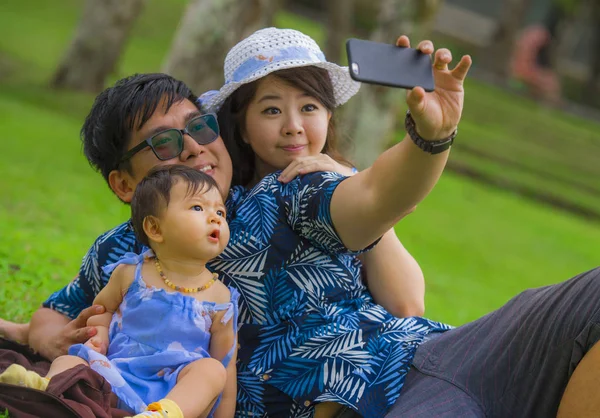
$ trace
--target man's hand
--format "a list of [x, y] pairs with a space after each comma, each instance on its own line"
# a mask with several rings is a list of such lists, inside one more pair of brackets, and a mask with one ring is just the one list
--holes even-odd
[[70, 346], [79, 343], [84, 343], [97, 334], [97, 328], [87, 326], [88, 319], [93, 316], [104, 313], [104, 307], [98, 305], [94, 305], [83, 310], [77, 318], [65, 323], [68, 319], [63, 315], [50, 309], [42, 308], [35, 312], [32, 318], [29, 345], [47, 359], [52, 360], [62, 355], [66, 355]]
[[78, 317], [68, 323], [55, 341], [54, 348], [57, 352], [61, 352], [56, 356], [66, 354], [71, 345], [79, 343], [84, 343], [92, 337], [96, 336], [97, 332], [96, 327], [87, 326], [88, 319], [93, 316], [104, 313], [104, 307], [100, 306], [93, 306], [83, 310]]

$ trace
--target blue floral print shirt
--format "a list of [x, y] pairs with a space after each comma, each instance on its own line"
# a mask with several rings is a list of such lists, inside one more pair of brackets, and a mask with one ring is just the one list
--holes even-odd
[[[316, 402], [336, 402], [354, 409], [364, 416], [382, 417], [398, 397], [416, 349], [428, 333], [448, 330], [449, 326], [419, 317], [395, 318], [375, 303], [360, 277], [360, 264], [355, 253], [344, 247], [331, 221], [330, 204], [333, 192], [344, 178], [336, 173], [321, 172], [302, 176], [285, 185], [277, 180], [277, 173], [268, 176], [251, 189], [233, 187], [227, 202], [231, 239], [223, 253], [208, 266], [218, 273], [225, 284], [240, 292], [237, 417], [273, 416], [312, 417]], [[44, 305], [73, 317], [93, 301], [93, 297], [107, 281], [99, 269], [137, 244], [131, 226], [126, 223], [99, 238], [84, 259], [82, 272], [69, 286], [53, 295]]]

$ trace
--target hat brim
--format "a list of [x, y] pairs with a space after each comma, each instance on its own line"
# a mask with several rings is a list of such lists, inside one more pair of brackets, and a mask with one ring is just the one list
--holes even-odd
[[252, 82], [264, 77], [273, 72], [285, 69], [312, 66], [320, 67], [328, 71], [333, 87], [336, 107], [345, 103], [358, 92], [361, 84], [350, 77], [349, 69], [330, 62], [307, 62], [295, 60], [287, 61], [277, 62], [264, 67], [259, 71], [242, 81], [226, 83], [218, 92], [203, 104], [205, 111], [210, 112], [217, 112], [228, 97], [241, 86]]

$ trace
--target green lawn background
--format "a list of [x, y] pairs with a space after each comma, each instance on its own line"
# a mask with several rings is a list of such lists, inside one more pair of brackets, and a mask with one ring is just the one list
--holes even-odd
[[[91, 95], [51, 91], [46, 85], [73, 33], [83, 1], [63, 0], [59, 3], [36, 0], [0, 2], [0, 126], [4, 136], [0, 150], [0, 317], [22, 321], [53, 291], [61, 287], [76, 275], [81, 259], [97, 235], [128, 218], [129, 209], [117, 201], [98, 174], [89, 167], [81, 152], [79, 130], [93, 99]], [[600, 264], [600, 225], [447, 172], [434, 191], [416, 211], [396, 227], [399, 237], [423, 267], [427, 283], [427, 317], [458, 325], [493, 310], [522, 289], [558, 282]], [[599, 168], [600, 125], [541, 107], [518, 96], [469, 80], [463, 121], [453, 156], [480, 168], [536, 188], [545, 189], [590, 207], [598, 201], [598, 195], [580, 193], [572, 187], [561, 187], [549, 181], [472, 157], [466, 150], [466, 145], [553, 173], [571, 182], [581, 182], [596, 188]], [[170, 44], [178, 20], [185, 5], [185, 0], [151, 1], [136, 26], [118, 70], [110, 81], [135, 72], [158, 71]], [[286, 13], [278, 16], [278, 26], [299, 28], [322, 41], [322, 28], [314, 23]], [[572, 155], [570, 149], [582, 144], [586, 146], [582, 154]]]

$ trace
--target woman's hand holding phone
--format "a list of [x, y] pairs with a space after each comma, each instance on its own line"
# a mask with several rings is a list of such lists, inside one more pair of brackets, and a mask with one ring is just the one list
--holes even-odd
[[[416, 125], [417, 131], [422, 138], [429, 140], [438, 140], [448, 137], [455, 131], [460, 120], [464, 99], [464, 93], [463, 84], [472, 63], [471, 57], [467, 55], [463, 56], [457, 65], [451, 71], [448, 66], [452, 60], [452, 53], [445, 47], [434, 52], [434, 44], [427, 40], [419, 43], [417, 49], [428, 55], [434, 54], [433, 63], [433, 74], [435, 85], [435, 91], [427, 92], [421, 87], [416, 87], [408, 91], [406, 100]], [[410, 47], [409, 37], [401, 36], [395, 45], [403, 47]]]
[[418, 134], [426, 140], [436, 140], [448, 137], [454, 132], [460, 119], [464, 97], [463, 82], [471, 65], [471, 57], [463, 56], [455, 68], [449, 71], [448, 65], [452, 60], [452, 53], [445, 47], [434, 52], [433, 42], [427, 40], [420, 42], [416, 49], [410, 48], [410, 39], [406, 36], [399, 36], [396, 46], [357, 39], [348, 39], [347, 46], [349, 67], [352, 78], [358, 81], [408, 89], [407, 96], [407, 104], [415, 121]]

